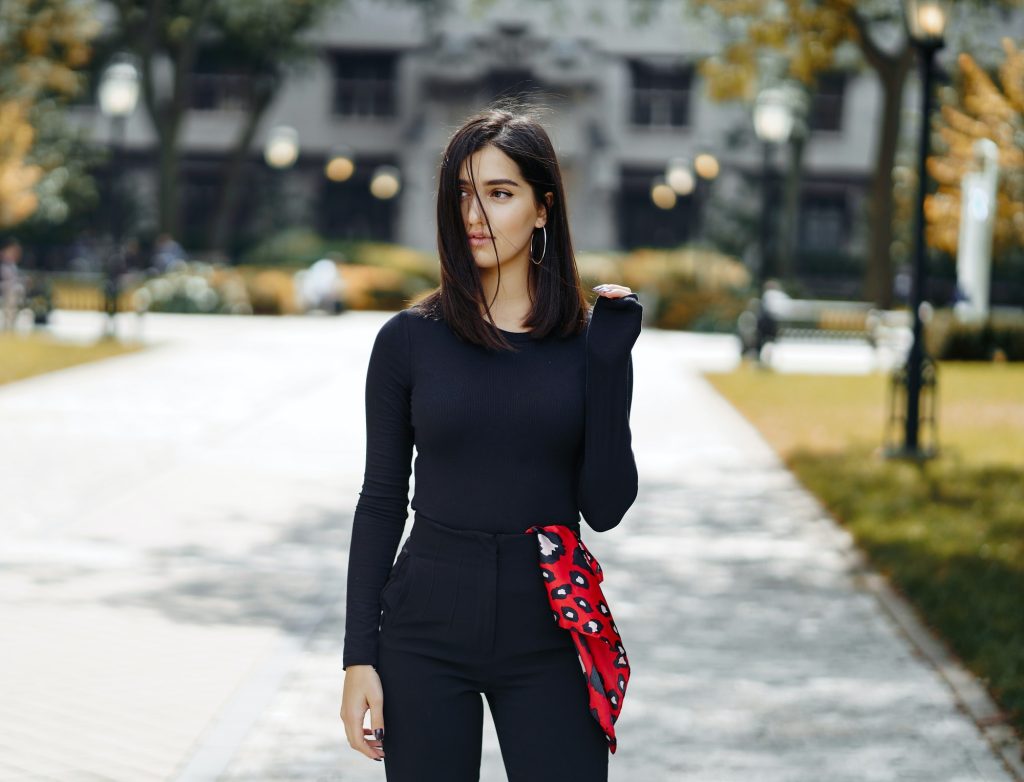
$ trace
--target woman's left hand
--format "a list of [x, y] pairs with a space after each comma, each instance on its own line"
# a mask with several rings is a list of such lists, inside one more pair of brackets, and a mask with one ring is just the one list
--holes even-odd
[[615, 284], [605, 283], [594, 287], [593, 290], [601, 296], [609, 298], [618, 298], [633, 293], [629, 287]]

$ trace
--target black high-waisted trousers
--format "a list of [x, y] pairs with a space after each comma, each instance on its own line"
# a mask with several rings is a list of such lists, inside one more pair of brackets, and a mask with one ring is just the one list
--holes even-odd
[[483, 712], [482, 694], [489, 704], [509, 782], [607, 782], [609, 745], [597, 721], [590, 714], [584, 675], [570, 633], [555, 623], [540, 572], [535, 534], [495, 534], [449, 528], [417, 513], [410, 533], [382, 590], [382, 613], [377, 668], [382, 684], [386, 780], [395, 782], [478, 782], [480, 771]]

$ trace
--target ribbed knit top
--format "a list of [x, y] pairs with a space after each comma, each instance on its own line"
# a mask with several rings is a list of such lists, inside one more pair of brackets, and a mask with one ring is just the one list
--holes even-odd
[[452, 527], [504, 533], [525, 532], [531, 525], [578, 524], [581, 516], [597, 532], [616, 527], [637, 496], [637, 478], [629, 424], [632, 395], [632, 347], [640, 333], [642, 309], [635, 293], [621, 298], [598, 297], [583, 334], [535, 339], [530, 332], [500, 331], [520, 349], [518, 353], [491, 350], [460, 340], [444, 321], [427, 318], [414, 307], [395, 313], [379, 329], [370, 356], [365, 385], [366, 457], [362, 488], [354, 514], [348, 567], [343, 665], [376, 664], [381, 590], [389, 575], [407, 520], [409, 477], [416, 470], [412, 507], [415, 514]]

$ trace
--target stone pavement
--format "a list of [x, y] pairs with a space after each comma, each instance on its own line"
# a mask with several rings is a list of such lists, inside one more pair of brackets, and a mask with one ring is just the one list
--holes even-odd
[[[176, 780], [368, 782], [385, 779], [383, 767], [348, 748], [338, 713], [342, 681], [343, 591], [349, 531], [363, 470], [362, 394], [366, 359], [384, 313], [349, 313], [339, 318], [231, 318], [147, 315], [143, 330], [152, 350], [0, 387], [0, 619], [5, 630], [0, 652], [0, 780]], [[1000, 781], [1011, 779], [937, 673], [917, 656], [872, 595], [860, 589], [849, 556], [850, 542], [780, 464], [756, 432], [699, 377], [700, 368], [726, 368], [736, 361], [733, 338], [648, 331], [635, 346], [634, 439], [641, 479], [640, 496], [618, 529], [586, 539], [608, 573], [603, 585], [631, 658], [633, 673], [618, 728], [619, 750], [610, 760], [611, 780], [738, 782]], [[482, 781], [505, 781], [496, 738], [487, 716]], [[54, 330], [86, 338], [101, 328], [92, 314], [60, 313]], [[838, 371], [851, 371], [871, 360], [853, 347], [828, 351]]]

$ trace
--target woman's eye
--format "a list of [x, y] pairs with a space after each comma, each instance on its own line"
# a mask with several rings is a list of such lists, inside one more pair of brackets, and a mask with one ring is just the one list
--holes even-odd
[[[502, 195], [507, 197], [511, 197], [512, 195], [510, 192], [502, 190], [497, 190], [492, 192], [492, 195]], [[459, 198], [462, 199], [472, 194], [462, 189], [459, 193]]]

